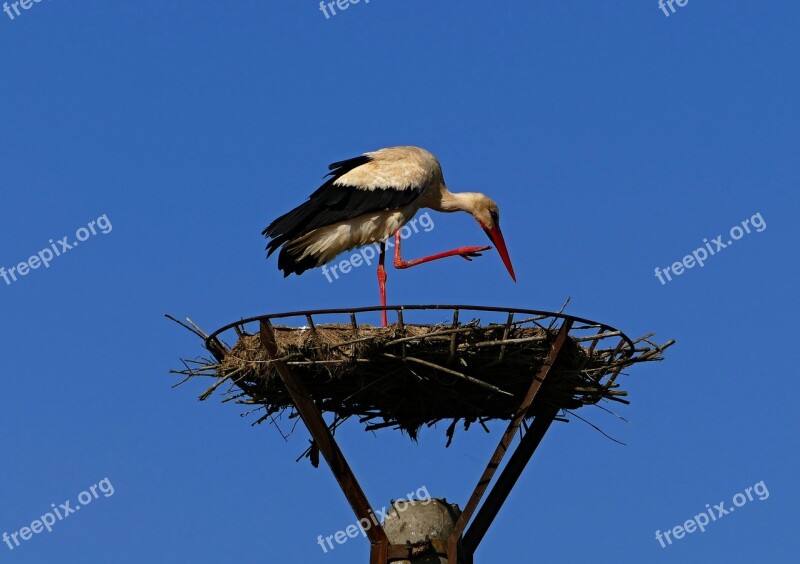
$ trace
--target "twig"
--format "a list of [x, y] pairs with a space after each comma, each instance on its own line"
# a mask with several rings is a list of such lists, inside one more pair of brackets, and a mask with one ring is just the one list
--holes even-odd
[[383, 353], [383, 356], [398, 360], [403, 360], [416, 363], [425, 366], [438, 370], [445, 373], [453, 375], [489, 390], [511, 397], [514, 397], [514, 395], [483, 381], [456, 371], [437, 365], [437, 364], [422, 360], [415, 357], [407, 356], [403, 359], [389, 353]]
[[169, 314], [164, 314], [167, 318], [177, 323], [191, 332], [205, 340], [208, 337], [202, 331], [189, 325], [181, 321]]

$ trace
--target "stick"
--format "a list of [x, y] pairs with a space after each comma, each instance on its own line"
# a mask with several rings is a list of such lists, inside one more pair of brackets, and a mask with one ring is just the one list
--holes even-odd
[[383, 356], [397, 360], [404, 360], [412, 362], [438, 370], [445, 373], [450, 374], [487, 389], [510, 397], [514, 397], [514, 395], [498, 388], [481, 380], [475, 378], [430, 362], [408, 356], [403, 359], [395, 355], [388, 353], [383, 353]]

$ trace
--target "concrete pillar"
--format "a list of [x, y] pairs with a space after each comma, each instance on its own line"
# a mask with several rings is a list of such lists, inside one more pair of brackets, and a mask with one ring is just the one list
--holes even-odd
[[[433, 498], [428, 500], [418, 500], [410, 501], [403, 499], [394, 501], [384, 520], [384, 528], [390, 543], [395, 544], [418, 543], [428, 538], [432, 540], [439, 539], [445, 543], [453, 531], [461, 512], [457, 504], [450, 504], [444, 499]], [[447, 559], [428, 553], [411, 560], [395, 560], [392, 564], [447, 564]]]

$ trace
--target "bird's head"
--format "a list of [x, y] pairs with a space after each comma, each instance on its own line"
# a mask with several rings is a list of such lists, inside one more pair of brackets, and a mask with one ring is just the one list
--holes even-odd
[[500, 255], [502, 260], [513, 280], [516, 281], [515, 274], [507, 250], [503, 235], [500, 229], [500, 214], [498, 206], [492, 199], [485, 195], [480, 193], [472, 193], [470, 196], [470, 207], [469, 211], [489, 237]]

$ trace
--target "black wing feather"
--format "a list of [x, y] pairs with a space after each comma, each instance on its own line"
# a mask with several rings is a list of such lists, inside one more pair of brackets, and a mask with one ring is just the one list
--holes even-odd
[[370, 161], [370, 157], [362, 156], [329, 164], [330, 173], [325, 176], [330, 176], [323, 185], [312, 194], [306, 202], [275, 220], [261, 233], [272, 240], [267, 244], [268, 256], [286, 242], [322, 227], [348, 220], [367, 213], [406, 206], [414, 201], [422, 193], [422, 186], [411, 189], [403, 187], [368, 190], [346, 185], [336, 185], [335, 181], [348, 172]]
[[370, 156], [364, 155], [332, 163], [327, 168], [331, 171], [325, 176], [340, 176], [345, 173], [372, 160]]

